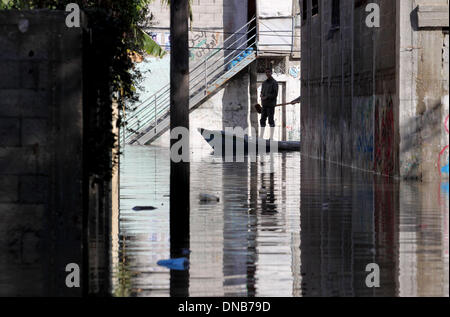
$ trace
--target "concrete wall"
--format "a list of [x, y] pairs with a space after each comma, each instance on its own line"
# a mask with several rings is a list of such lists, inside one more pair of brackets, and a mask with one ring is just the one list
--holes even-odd
[[400, 172], [402, 176], [427, 180], [437, 179], [442, 176], [448, 178], [448, 174], [441, 174], [441, 168], [448, 164], [448, 121], [446, 126], [446, 120], [449, 114], [448, 91], [449, 66], [448, 52], [449, 40], [448, 29], [444, 32], [441, 27], [419, 28], [418, 6], [431, 5], [439, 9], [443, 5], [444, 12], [448, 12], [448, 0], [436, 0], [430, 1], [409, 0], [405, 1], [397, 1], [398, 19], [397, 37], [398, 47], [397, 64], [400, 113], [399, 121], [400, 131]]
[[82, 212], [83, 208], [82, 185], [82, 60], [81, 53], [82, 33], [81, 28], [66, 28], [64, 13], [55, 11], [0, 11], [0, 231], [0, 296], [74, 296], [81, 295], [81, 288], [67, 288], [65, 284], [66, 273], [65, 268], [68, 263], [77, 263], [83, 270], [82, 253]]
[[[436, 161], [445, 138], [444, 120], [448, 109], [443, 106], [448, 98], [448, 77], [445, 73], [445, 35], [441, 29], [417, 31], [413, 25], [413, 11], [417, 4], [413, 1], [370, 1], [380, 6], [380, 28], [368, 28], [365, 22], [368, 13], [364, 11], [368, 1], [340, 1], [340, 25], [338, 29], [331, 29], [331, 1], [321, 0], [319, 4], [319, 14], [312, 17], [309, 10], [307, 20], [302, 22], [302, 94], [303, 98], [301, 121], [302, 152], [307, 155], [385, 175], [431, 179], [439, 176]], [[426, 83], [426, 88], [415, 89], [417, 82]], [[311, 0], [305, 0], [311, 9]], [[430, 128], [440, 126], [440, 131]], [[425, 110], [440, 109], [433, 112]]]

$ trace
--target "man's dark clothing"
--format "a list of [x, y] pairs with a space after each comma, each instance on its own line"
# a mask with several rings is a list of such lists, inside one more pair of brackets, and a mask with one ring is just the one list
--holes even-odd
[[268, 78], [267, 80], [263, 82], [262, 86], [261, 95], [266, 98], [261, 100], [262, 104], [262, 111], [260, 123], [261, 127], [265, 127], [267, 118], [269, 119], [269, 124], [271, 128], [275, 126], [274, 118], [274, 114], [275, 110], [274, 107], [276, 106], [278, 91], [278, 84], [276, 80], [272, 78]]
[[270, 128], [271, 127], [275, 127], [274, 116], [275, 111], [275, 107], [263, 107], [262, 110], [261, 114], [260, 125], [261, 127], [265, 127], [267, 118], [268, 118]]

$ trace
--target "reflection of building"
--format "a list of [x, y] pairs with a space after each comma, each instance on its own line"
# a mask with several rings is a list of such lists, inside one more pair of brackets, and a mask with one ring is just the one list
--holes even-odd
[[[264, 65], [272, 65], [274, 69], [274, 77], [280, 84], [278, 103], [294, 100], [300, 95], [299, 55], [300, 49], [299, 30], [298, 1], [288, 0], [271, 1], [267, 0], [199, 0], [192, 3], [193, 19], [189, 34], [190, 62], [191, 73], [198, 67], [205, 68], [206, 73], [218, 64], [205, 62], [208, 58], [214, 59], [219, 56], [227, 62], [229, 56], [258, 40], [258, 59], [237, 73], [224, 85], [204, 101], [202, 101], [190, 115], [191, 143], [193, 147], [209, 149], [202, 137], [197, 133], [196, 128], [223, 129], [227, 127], [241, 127], [245, 129], [252, 126], [258, 129], [258, 117], [252, 105], [258, 102], [257, 87], [265, 80]], [[144, 74], [144, 90], [141, 95], [142, 102], [151, 96], [169, 82], [170, 54], [160, 60], [149, 58], [138, 66], [141, 70], [150, 72]], [[277, 128], [275, 135], [276, 139], [299, 139], [299, 127], [300, 113], [299, 104], [277, 108], [275, 117]], [[155, 0], [150, 6], [153, 19], [147, 31], [156, 38], [158, 43], [167, 48], [170, 44], [169, 36], [170, 18], [169, 8]], [[169, 146], [169, 136], [167, 132], [151, 143]], [[196, 73], [191, 75], [191, 86], [195, 78], [204, 76]], [[257, 23], [251, 22], [247, 27], [241, 28], [255, 17]], [[212, 79], [206, 75], [204, 81]]]

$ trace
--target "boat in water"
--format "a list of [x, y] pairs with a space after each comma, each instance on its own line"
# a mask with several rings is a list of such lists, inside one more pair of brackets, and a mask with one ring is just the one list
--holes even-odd
[[256, 137], [252, 137], [246, 134], [239, 134], [221, 130], [211, 130], [200, 128], [198, 130], [203, 137], [214, 150], [214, 153], [225, 156], [231, 155], [235, 156], [238, 152], [247, 155], [252, 153], [256, 154], [280, 152], [293, 151], [300, 151], [300, 141], [279, 141], [264, 139]]

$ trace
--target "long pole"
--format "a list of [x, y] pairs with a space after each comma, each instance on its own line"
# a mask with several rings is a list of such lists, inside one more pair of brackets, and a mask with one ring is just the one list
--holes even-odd
[[[170, 25], [171, 45], [170, 78], [170, 125], [171, 133], [176, 128], [184, 128], [189, 130], [189, 61], [188, 38], [188, 19], [189, 13], [187, 0], [172, 0], [170, 6], [170, 15], [171, 21]], [[190, 201], [189, 197], [190, 187], [190, 166], [188, 161], [174, 162], [171, 158], [170, 177], [170, 248], [171, 258], [188, 257], [190, 224], [189, 221], [189, 213]], [[171, 275], [170, 290], [171, 296], [188, 296], [189, 282], [189, 270], [179, 271], [171, 270]], [[182, 154], [189, 156], [189, 141], [184, 138], [182, 141], [183, 147], [181, 148]], [[171, 148], [176, 143], [181, 141], [181, 135], [176, 138], [171, 140]]]

